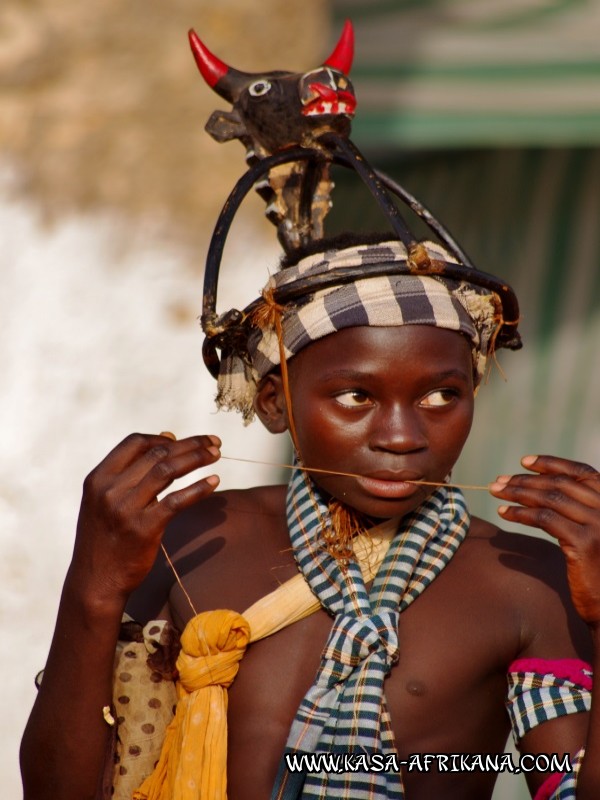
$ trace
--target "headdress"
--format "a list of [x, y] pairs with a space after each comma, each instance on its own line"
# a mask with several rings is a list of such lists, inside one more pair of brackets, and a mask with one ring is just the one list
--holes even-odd
[[[219, 379], [218, 404], [242, 411], [246, 419], [250, 419], [256, 382], [280, 361], [278, 351], [288, 358], [314, 339], [353, 324], [386, 325], [409, 321], [460, 330], [471, 339], [476, 382], [481, 378], [486, 359], [498, 347], [517, 349], [522, 345], [517, 329], [519, 314], [515, 293], [505, 282], [474, 267], [469, 257], [435, 216], [399, 184], [373, 168], [348, 137], [357, 102], [349, 75], [353, 54], [353, 30], [347, 21], [338, 43], [321, 67], [302, 74], [278, 71], [250, 74], [231, 68], [211, 53], [192, 30], [189, 39], [199, 68], [207, 83], [232, 104], [231, 112], [214, 111], [207, 124], [207, 130], [218, 142], [238, 138], [243, 142], [250, 167], [234, 187], [220, 215], [208, 250], [201, 320], [206, 336], [202, 354], [210, 373]], [[267, 202], [266, 216], [276, 225], [279, 239], [292, 265], [274, 274], [260, 296], [242, 310], [216, 311], [218, 277], [225, 240], [238, 207], [253, 186]], [[319, 253], [294, 263], [294, 253], [307, 243], [323, 239], [325, 217], [331, 205], [331, 165], [353, 169], [364, 182], [392, 228], [389, 242]], [[410, 229], [392, 195], [424, 221], [438, 242], [419, 242]], [[284, 341], [274, 346], [273, 332], [278, 328]], [[415, 320], [415, 310], [429, 304], [428, 311]], [[431, 300], [437, 298], [445, 308], [438, 312]], [[396, 303], [400, 310], [389, 316]]]
[[[399, 185], [374, 171], [347, 137], [356, 102], [348, 76], [352, 53], [352, 29], [348, 22], [338, 45], [322, 67], [301, 75], [277, 72], [251, 76], [231, 69], [211, 54], [192, 31], [190, 39], [199, 68], [210, 85], [233, 104], [232, 112], [214, 112], [207, 130], [220, 141], [237, 137], [244, 143], [251, 166], [233, 190], [219, 218], [208, 253], [202, 322], [206, 335], [204, 355], [207, 366], [220, 381], [221, 402], [250, 413], [253, 386], [278, 363], [282, 363], [312, 341], [345, 327], [361, 325], [429, 324], [461, 332], [471, 340], [474, 372], [478, 377], [493, 346], [518, 347], [518, 307], [511, 287], [476, 269], [440, 223]], [[302, 470], [295, 470], [288, 490], [287, 513], [290, 540], [298, 566], [313, 593], [335, 619], [314, 683], [299, 706], [287, 742], [286, 755], [321, 752], [364, 758], [393, 754], [395, 745], [384, 693], [384, 681], [399, 656], [398, 625], [400, 612], [422, 592], [450, 560], [469, 529], [469, 515], [459, 488], [441, 485], [413, 512], [399, 520], [395, 535], [369, 589], [351, 539], [349, 553], [329, 544], [339, 536], [327, 499]], [[396, 238], [378, 244], [326, 250], [296, 261], [273, 276], [262, 295], [243, 310], [216, 314], [216, 287], [225, 237], [241, 200], [253, 185], [268, 199], [267, 215], [277, 226], [280, 240], [288, 255], [313, 238], [321, 239], [331, 186], [329, 173], [332, 162], [351, 167], [362, 177], [390, 222]], [[174, 775], [196, 797], [206, 796], [195, 772], [184, 782], [175, 752], [180, 732], [203, 728], [201, 746], [191, 748], [201, 761], [200, 776], [215, 797], [225, 798], [226, 740], [224, 687], [232, 681], [251, 629], [247, 621], [229, 611], [193, 617], [182, 637], [181, 675], [191, 655], [196, 669], [187, 694], [182, 691], [176, 717], [157, 769], [136, 797], [150, 797]], [[401, 774], [358, 771], [351, 765], [334, 774], [291, 772], [283, 759], [272, 798], [404, 798]], [[422, 217], [441, 243], [417, 242], [384, 186]], [[218, 659], [217, 686], [206, 683], [208, 657]], [[185, 756], [182, 769], [198, 768]], [[234, 620], [226, 631], [222, 615]], [[217, 756], [213, 770], [206, 761]]]

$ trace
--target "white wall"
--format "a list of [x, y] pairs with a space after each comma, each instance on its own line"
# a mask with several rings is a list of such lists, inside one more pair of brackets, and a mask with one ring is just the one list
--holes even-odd
[[[0, 605], [3, 659], [0, 771], [5, 799], [20, 797], [17, 755], [19, 740], [34, 697], [34, 677], [46, 660], [63, 577], [70, 558], [82, 479], [113, 445], [133, 430], [156, 432], [168, 429], [180, 436], [213, 431], [223, 438], [223, 453], [277, 460], [281, 442], [268, 435], [257, 422], [245, 430], [238, 415], [216, 414], [213, 405], [214, 385], [201, 360], [202, 332], [195, 318], [201, 311], [203, 253], [191, 254], [155, 240], [151, 220], [133, 232], [114, 217], [76, 216], [46, 230], [30, 207], [11, 198], [11, 175], [4, 171], [0, 188], [0, 350], [2, 445], [0, 464]], [[265, 281], [266, 265], [276, 263], [277, 247], [269, 250], [239, 230], [225, 256], [232, 286], [248, 301]], [[267, 467], [225, 462], [221, 471], [223, 487], [244, 486], [272, 481], [275, 472]]]

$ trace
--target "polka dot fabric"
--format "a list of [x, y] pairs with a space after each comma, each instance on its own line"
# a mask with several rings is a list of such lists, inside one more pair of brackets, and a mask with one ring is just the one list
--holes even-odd
[[134, 791], [152, 771], [159, 758], [166, 727], [172, 720], [177, 699], [174, 681], [165, 678], [148, 664], [148, 657], [158, 649], [166, 638], [170, 627], [167, 621], [152, 621], [143, 628], [143, 641], [120, 641], [116, 653], [113, 690], [113, 714], [117, 723], [117, 743], [116, 747], [112, 797], [118, 800], [130, 800]]

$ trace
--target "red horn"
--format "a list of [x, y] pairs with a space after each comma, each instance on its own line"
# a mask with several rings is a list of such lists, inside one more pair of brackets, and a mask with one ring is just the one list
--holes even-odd
[[335, 48], [329, 57], [324, 63], [324, 66], [329, 66], [342, 72], [347, 75], [350, 71], [352, 64], [354, 52], [354, 32], [351, 20], [346, 20], [345, 24], [338, 42]]
[[223, 77], [229, 69], [227, 65], [211, 53], [202, 42], [193, 29], [190, 29], [188, 34], [191, 48], [197, 65], [203, 77], [209, 86], [213, 88], [219, 79]]
[[232, 103], [237, 99], [241, 91], [252, 77], [230, 67], [210, 52], [192, 28], [188, 34], [191, 48], [197, 65], [203, 77], [209, 86], [225, 99]]

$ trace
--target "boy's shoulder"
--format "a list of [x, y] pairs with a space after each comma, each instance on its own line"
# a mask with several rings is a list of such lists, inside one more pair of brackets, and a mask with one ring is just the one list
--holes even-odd
[[[230, 607], [241, 612], [246, 597], [251, 597], [249, 604], [268, 582], [270, 591], [272, 581], [261, 580], [261, 574], [272, 575], [274, 569], [283, 567], [290, 559], [282, 557], [282, 553], [289, 550], [285, 512], [285, 486], [273, 485], [217, 492], [179, 514], [168, 526], [163, 539], [164, 548], [198, 611], [221, 607]], [[150, 618], [171, 618], [172, 592], [176, 595], [176, 607], [181, 606], [176, 578], [164, 552], [160, 550], [153, 568], [144, 582], [130, 598], [127, 611], [142, 623]]]
[[577, 614], [572, 604], [564, 556], [558, 545], [544, 537], [507, 531], [478, 518], [473, 518], [470, 531], [459, 551], [462, 558], [456, 561], [463, 575], [468, 575], [473, 596], [480, 594], [491, 601], [486, 608], [502, 607], [502, 614], [512, 614], [520, 632], [520, 655], [529, 655], [547, 658], [566, 657], [565, 647], [573, 648], [585, 658], [589, 647], [589, 636], [585, 624]]
[[224, 509], [233, 514], [238, 513], [247, 513], [262, 507], [267, 511], [272, 511], [281, 507], [281, 503], [285, 503], [286, 485], [271, 485], [255, 486], [250, 488], [218, 490], [209, 497], [184, 511], [176, 517], [171, 525], [177, 525], [186, 519], [199, 520], [209, 516], [217, 510]]
[[568, 590], [564, 557], [558, 545], [543, 537], [504, 530], [478, 517], [473, 517], [468, 535], [459, 551], [467, 569], [473, 568], [473, 577], [495, 587], [504, 587], [508, 590], [507, 601], [512, 597], [523, 592], [534, 595], [548, 591], [561, 593]]
[[[490, 556], [505, 554], [521, 555], [525, 557], [535, 557], [544, 561], [548, 560], [553, 561], [557, 558], [562, 558], [561, 551], [557, 544], [551, 541], [543, 534], [538, 536], [526, 533], [505, 530], [492, 523], [479, 517], [473, 516], [469, 532], [465, 540], [471, 547], [480, 547], [482, 553], [488, 552]], [[503, 561], [504, 566], [510, 566], [507, 562]]]
[[207, 539], [218, 537], [234, 547], [246, 537], [258, 534], [262, 531], [266, 534], [283, 527], [287, 531], [285, 519], [285, 501], [286, 487], [282, 485], [268, 485], [242, 489], [232, 489], [216, 492], [208, 498], [184, 511], [173, 520], [167, 529], [164, 539], [165, 546], [182, 555], [203, 545]]

